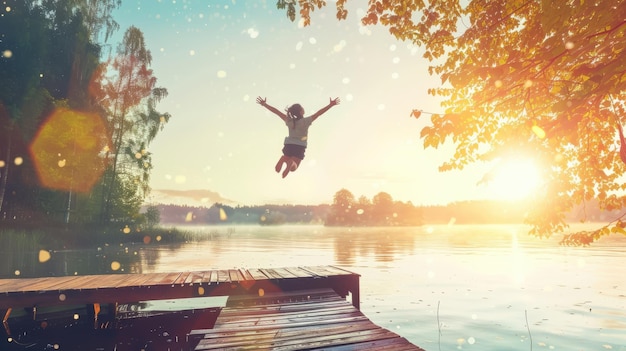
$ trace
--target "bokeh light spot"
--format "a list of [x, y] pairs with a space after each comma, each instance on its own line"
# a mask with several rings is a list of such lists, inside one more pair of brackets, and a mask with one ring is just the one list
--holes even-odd
[[5, 58], [11, 58], [13, 54], [12, 51], [7, 49], [2, 52], [2, 56]]
[[[106, 129], [99, 115], [85, 113], [63, 108], [57, 108], [49, 117], [40, 128], [34, 140], [30, 146], [30, 150], [35, 168], [41, 185], [47, 188], [70, 191], [88, 192], [99, 179], [104, 169], [104, 159], [100, 154], [106, 139]], [[65, 155], [63, 159], [59, 160], [59, 155]]]
[[60, 302], [61, 301], [65, 301], [67, 297], [66, 296], [65, 294], [60, 294], [58, 298]]
[[112, 270], [115, 271], [119, 270], [121, 268], [121, 264], [119, 262], [115, 261], [111, 262], [111, 266], [110, 264]]
[[253, 28], [249, 28], [247, 31], [248, 35], [253, 39], [257, 38], [259, 36], [259, 32], [255, 29]]
[[23, 164], [23, 158], [18, 156], [14, 160], [14, 164], [17, 166], [19, 166]]
[[259, 297], [263, 297], [265, 294], [263, 287], [262, 289], [261, 287], [258, 291], [258, 295]]
[[187, 213], [185, 217], [185, 222], [190, 222], [192, 221], [194, 217], [193, 212], [191, 212], [191, 211]]
[[50, 260], [51, 256], [50, 252], [45, 250], [40, 250], [39, 252], [38, 259], [41, 264]]
[[128, 226], [127, 224], [122, 230], [124, 234], [128, 234], [132, 231], [131, 230]]

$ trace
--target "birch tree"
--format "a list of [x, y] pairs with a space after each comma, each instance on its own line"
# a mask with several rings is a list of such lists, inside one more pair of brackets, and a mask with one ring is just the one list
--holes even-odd
[[[111, 162], [102, 182], [102, 221], [111, 220], [111, 208], [114, 203], [136, 203], [145, 196], [148, 190], [149, 170], [151, 169], [150, 154], [147, 147], [171, 116], [167, 114], [162, 114], [156, 111], [156, 104], [167, 95], [167, 90], [156, 86], [157, 79], [150, 68], [152, 58], [150, 51], [146, 49], [143, 33], [137, 27], [130, 27], [125, 33], [123, 40], [118, 48], [116, 57], [104, 64], [96, 77], [97, 89], [92, 90], [98, 102], [105, 110], [108, 117], [110, 137], [112, 144], [105, 157]], [[129, 191], [130, 187], [135, 191]]]

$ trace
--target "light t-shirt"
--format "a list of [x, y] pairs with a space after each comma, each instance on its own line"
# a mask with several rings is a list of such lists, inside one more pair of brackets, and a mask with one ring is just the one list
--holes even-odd
[[284, 140], [284, 144], [293, 144], [307, 147], [308, 132], [309, 126], [313, 123], [313, 118], [309, 117], [305, 117], [295, 121], [295, 129], [293, 120], [289, 120], [284, 123], [288, 126], [289, 134]]

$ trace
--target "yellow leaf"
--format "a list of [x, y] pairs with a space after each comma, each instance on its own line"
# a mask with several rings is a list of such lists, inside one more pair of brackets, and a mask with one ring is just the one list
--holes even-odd
[[541, 139], [544, 139], [546, 135], [545, 131], [540, 127], [536, 125], [534, 125], [532, 126], [532, 130], [535, 134], [535, 135]]

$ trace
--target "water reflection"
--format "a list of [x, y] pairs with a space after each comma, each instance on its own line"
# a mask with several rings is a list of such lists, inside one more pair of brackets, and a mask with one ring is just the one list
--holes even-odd
[[[48, 251], [38, 250], [14, 250], [0, 251], [0, 278], [24, 278], [56, 276], [103, 274], [118, 273], [143, 273], [146, 267], [153, 267], [158, 263], [162, 250], [153, 250], [147, 245], [131, 245], [129, 246], [106, 246], [95, 249], [53, 250]], [[181, 245], [167, 245], [167, 251], [175, 250]], [[41, 260], [42, 252], [46, 253], [49, 259]]]
[[413, 254], [415, 245], [417, 228], [380, 228], [376, 229], [370, 228], [364, 229], [356, 228], [337, 230], [333, 235], [335, 260], [337, 264], [349, 266], [353, 265], [357, 262], [359, 257], [371, 257], [378, 262], [392, 262], [397, 254], [409, 255]]

